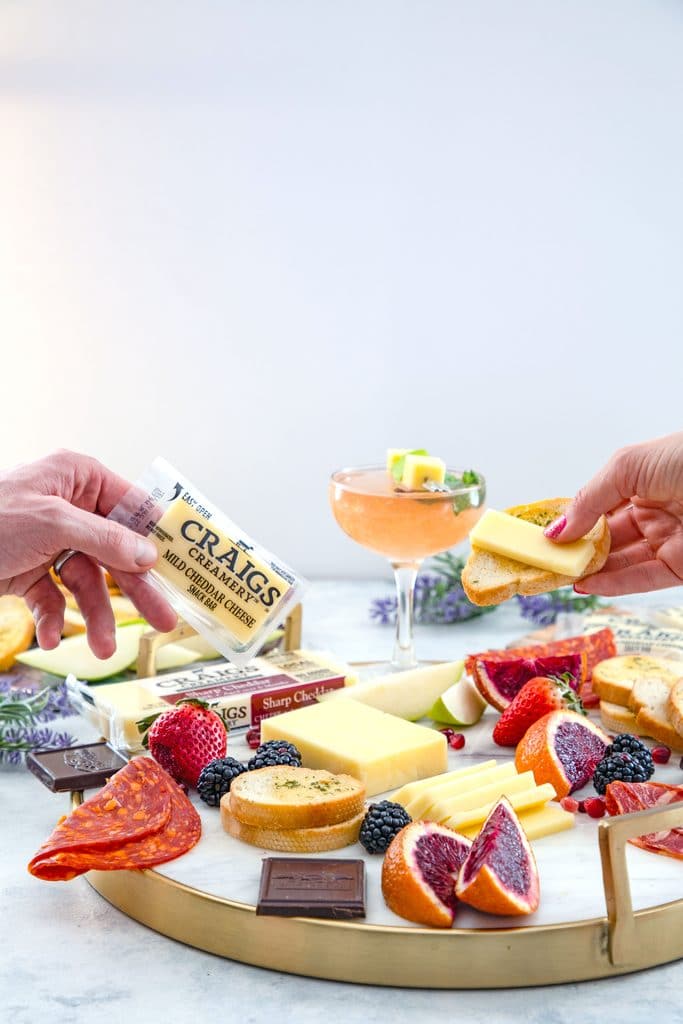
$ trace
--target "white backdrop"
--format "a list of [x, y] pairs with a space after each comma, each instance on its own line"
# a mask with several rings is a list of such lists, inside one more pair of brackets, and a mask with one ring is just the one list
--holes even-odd
[[384, 566], [339, 533], [326, 506], [326, 475], [339, 465], [383, 459], [385, 446], [421, 446], [488, 475], [490, 502], [499, 506], [575, 490], [620, 444], [680, 429], [683, 356], [683, 6], [675, 0], [350, 0], [185, 0], [0, 0], [0, 344], [2, 348], [0, 463], [9, 465], [62, 445], [91, 452], [132, 478], [157, 453], [166, 455], [251, 533], [309, 575], [376, 575]]

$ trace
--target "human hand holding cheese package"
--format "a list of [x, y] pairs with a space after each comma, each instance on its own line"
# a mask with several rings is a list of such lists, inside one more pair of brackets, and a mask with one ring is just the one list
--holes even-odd
[[177, 617], [165, 599], [146, 581], [145, 572], [156, 562], [157, 550], [148, 540], [105, 518], [131, 485], [92, 457], [62, 450], [34, 462], [23, 464], [0, 473], [0, 595], [12, 594], [25, 599], [35, 618], [37, 643], [48, 650], [58, 646], [64, 624], [65, 599], [49, 570], [57, 559], [62, 579], [74, 596], [85, 621], [89, 645], [99, 658], [108, 658], [115, 651], [115, 620], [101, 566], [106, 566], [119, 586], [150, 624], [162, 632], [173, 629]]

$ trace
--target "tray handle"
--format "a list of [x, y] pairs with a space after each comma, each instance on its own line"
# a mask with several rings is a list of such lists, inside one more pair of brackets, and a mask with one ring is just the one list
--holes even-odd
[[637, 935], [626, 858], [626, 840], [654, 832], [663, 831], [683, 826], [683, 801], [636, 812], [614, 816], [600, 822], [598, 832], [608, 924], [608, 949], [610, 960], [614, 965], [624, 966], [637, 962]]
[[[138, 657], [136, 663], [136, 670], [138, 678], [147, 678], [156, 675], [156, 658], [158, 650], [164, 646], [197, 635], [197, 631], [182, 619], [173, 631], [165, 633], [160, 633], [154, 630], [150, 630], [144, 633], [140, 640]], [[297, 649], [301, 646], [302, 622], [302, 604], [298, 604], [291, 610], [284, 623], [283, 649], [287, 652]]]

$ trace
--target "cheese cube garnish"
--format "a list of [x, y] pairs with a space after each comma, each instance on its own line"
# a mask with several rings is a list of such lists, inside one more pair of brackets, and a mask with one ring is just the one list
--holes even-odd
[[489, 509], [472, 529], [470, 539], [472, 546], [524, 564], [572, 578], [581, 577], [594, 555], [595, 549], [593, 542], [584, 538], [565, 544], [555, 543], [544, 536], [542, 527], [502, 512]]
[[401, 484], [412, 490], [420, 490], [426, 482], [430, 481], [440, 484], [444, 482], [446, 469], [445, 462], [440, 458], [422, 455], [407, 454], [405, 458]]
[[390, 448], [387, 451], [386, 468], [389, 473], [391, 473], [396, 463], [407, 453], [408, 449]]
[[261, 742], [273, 739], [283, 739], [294, 744], [301, 751], [303, 767], [326, 769], [336, 774], [348, 774], [365, 783], [368, 796], [394, 789], [409, 782], [444, 772], [447, 766], [447, 744], [445, 736], [438, 731], [412, 723], [352, 700], [314, 704], [266, 719], [261, 724]]

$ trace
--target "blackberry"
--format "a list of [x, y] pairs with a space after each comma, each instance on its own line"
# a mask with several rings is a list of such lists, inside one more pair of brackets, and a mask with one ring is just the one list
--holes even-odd
[[604, 758], [617, 753], [626, 753], [641, 764], [644, 771], [646, 780], [652, 776], [655, 770], [652, 756], [646, 745], [637, 737], [627, 733], [617, 735], [612, 743], [606, 748]]
[[604, 794], [609, 783], [617, 780], [627, 782], [645, 782], [650, 776], [640, 761], [636, 759], [627, 752], [618, 752], [604, 757], [596, 766], [593, 776], [593, 784], [596, 791], [600, 794]]
[[359, 840], [363, 847], [370, 853], [384, 853], [397, 833], [413, 820], [401, 805], [387, 800], [375, 804], [371, 804], [362, 822], [359, 835]]
[[202, 770], [199, 776], [197, 787], [199, 795], [204, 802], [213, 807], [217, 807], [222, 796], [229, 791], [232, 781], [247, 770], [246, 766], [234, 758], [228, 757], [212, 760]]
[[253, 770], [268, 766], [287, 765], [301, 768], [302, 761], [301, 754], [293, 744], [283, 740], [271, 740], [260, 745], [255, 754], [247, 763], [247, 770]]

